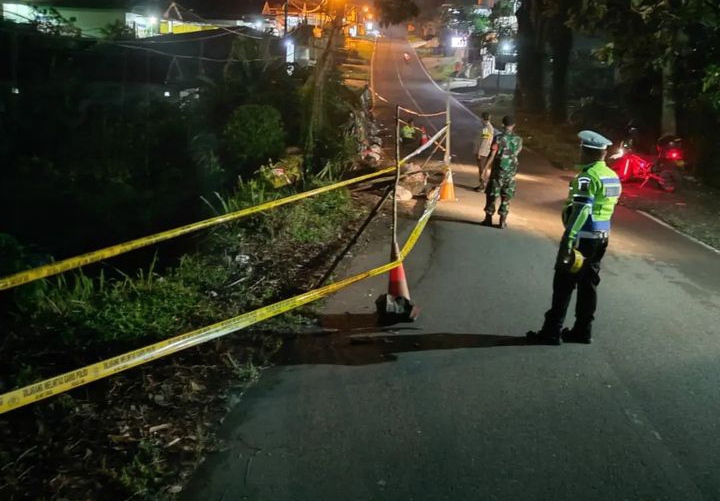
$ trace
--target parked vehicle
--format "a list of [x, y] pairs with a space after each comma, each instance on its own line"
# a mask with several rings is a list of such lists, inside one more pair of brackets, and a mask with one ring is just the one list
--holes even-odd
[[655, 142], [656, 154], [646, 154], [638, 152], [636, 147], [638, 130], [632, 124], [628, 126], [627, 136], [616, 153], [610, 156], [610, 166], [618, 175], [621, 181], [642, 181], [641, 188], [652, 180], [665, 192], [674, 192], [682, 181], [682, 171], [685, 165], [684, 152], [682, 145], [682, 139], [674, 135], [663, 135]]

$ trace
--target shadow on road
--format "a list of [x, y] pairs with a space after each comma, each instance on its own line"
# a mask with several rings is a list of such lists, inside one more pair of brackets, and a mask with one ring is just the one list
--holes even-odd
[[421, 334], [403, 333], [403, 331], [416, 331], [420, 328], [408, 326], [379, 327], [376, 314], [347, 315], [328, 315], [321, 318], [321, 325], [327, 330], [320, 333], [298, 335], [285, 341], [283, 348], [279, 351], [274, 362], [280, 365], [327, 364], [356, 366], [395, 361], [398, 353], [437, 350], [446, 350], [466, 348], [483, 348], [534, 345], [523, 336], [510, 336], [469, 333], [425, 333]]
[[471, 186], [463, 183], [459, 183], [455, 182], [454, 185], [456, 188], [460, 188], [464, 189], [468, 191], [475, 191], [475, 186], [476, 188], [477, 184]]

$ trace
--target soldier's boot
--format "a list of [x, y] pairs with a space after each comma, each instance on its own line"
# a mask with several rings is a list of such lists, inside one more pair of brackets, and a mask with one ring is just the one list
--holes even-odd
[[538, 331], [528, 331], [526, 334], [526, 338], [530, 341], [536, 344], [551, 345], [557, 346], [561, 345], [561, 338], [560, 333], [556, 332], [551, 332], [542, 329]]
[[500, 229], [504, 229], [507, 228], [507, 214], [503, 214], [500, 216], [499, 227]]
[[568, 343], [572, 343], [591, 344], [592, 340], [591, 327], [581, 328], [576, 325], [572, 329], [564, 328], [561, 334], [562, 341]]
[[492, 226], [492, 215], [488, 213], [486, 213], [485, 218], [481, 223], [481, 225], [486, 226]]

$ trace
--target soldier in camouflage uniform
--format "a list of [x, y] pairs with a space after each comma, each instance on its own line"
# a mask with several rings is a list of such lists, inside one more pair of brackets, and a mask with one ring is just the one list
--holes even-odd
[[515, 178], [518, 167], [518, 156], [522, 149], [522, 138], [514, 134], [515, 120], [510, 116], [505, 116], [502, 121], [505, 130], [497, 136], [492, 147], [494, 158], [488, 186], [486, 190], [486, 204], [485, 208], [486, 216], [482, 224], [488, 226], [492, 226], [492, 218], [496, 209], [496, 200], [498, 196], [502, 199], [499, 210], [500, 219], [499, 228], [506, 228], [510, 201], [515, 196], [516, 184]]

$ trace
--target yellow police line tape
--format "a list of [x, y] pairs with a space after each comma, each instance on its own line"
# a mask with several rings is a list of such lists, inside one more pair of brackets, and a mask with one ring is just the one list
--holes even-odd
[[432, 117], [444, 115], [448, 112], [445, 110], [437, 112], [429, 113], [423, 113], [419, 112], [400, 106], [398, 106], [399, 109], [416, 116], [423, 117]]
[[251, 207], [158, 233], [81, 255], [0, 278], [0, 290], [10, 289], [33, 281], [51, 276], [119, 255], [143, 247], [161, 242], [203, 229], [245, 217], [249, 215], [353, 184], [394, 172], [394, 166], [373, 173], [350, 179]]
[[[399, 162], [401, 166], [413, 157], [417, 156], [424, 151], [429, 148], [434, 144], [440, 144], [437, 142], [441, 135], [449, 129], [448, 125], [443, 126], [436, 134], [429, 138], [427, 142], [416, 149], [400, 160]], [[444, 149], [441, 144], [440, 148], [444, 151]]]
[[339, 290], [364, 279], [382, 274], [398, 266], [414, 247], [435, 208], [438, 198], [437, 194], [428, 204], [404, 245], [397, 260], [340, 281], [220, 322], [93, 364], [0, 395], [0, 415], [13, 410], [68, 391], [78, 387], [110, 376], [134, 367], [229, 334], [264, 320], [327, 296]]

